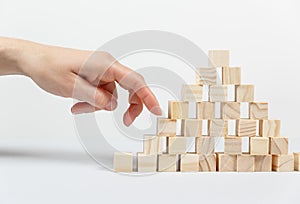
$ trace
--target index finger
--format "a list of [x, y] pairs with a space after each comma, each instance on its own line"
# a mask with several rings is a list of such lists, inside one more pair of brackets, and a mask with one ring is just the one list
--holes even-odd
[[133, 91], [138, 96], [149, 111], [156, 115], [161, 115], [162, 113], [159, 103], [157, 99], [151, 90], [147, 85], [144, 79], [141, 75], [127, 67], [117, 62], [113, 65], [113, 74], [115, 79], [120, 85], [124, 89]]

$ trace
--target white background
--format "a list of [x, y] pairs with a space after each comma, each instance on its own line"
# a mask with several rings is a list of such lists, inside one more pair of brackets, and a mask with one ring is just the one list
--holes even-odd
[[[296, 0], [274, 1], [239, 1], [227, 0], [193, 1], [155, 0], [143, 1], [139, 0], [119, 1], [63, 1], [59, 0], [35, 1], [0, 0], [0, 35], [21, 38], [49, 44], [84, 49], [95, 49], [113, 38], [126, 33], [147, 29], [154, 29], [174, 32], [191, 40], [206, 51], [210, 49], [231, 49], [231, 65], [242, 65], [243, 82], [255, 84], [257, 101], [270, 101], [270, 117], [282, 119], [282, 135], [290, 137], [290, 151], [300, 151], [299, 126], [299, 81], [300, 55], [299, 51], [300, 41], [300, 6]], [[261, 202], [272, 203], [297, 203], [300, 176], [296, 173], [245, 174], [227, 173], [222, 174], [216, 173], [180, 174], [168, 173], [145, 177], [129, 177], [116, 174], [103, 170], [92, 161], [83, 150], [77, 138], [72, 116], [69, 110], [73, 100], [55, 97], [40, 90], [29, 78], [15, 77], [0, 77], [0, 203], [74, 203], [154, 203], [165, 202], [172, 203], [236, 203], [240, 202], [247, 203]], [[128, 65], [138, 68], [140, 61], [135, 64], [133, 60]], [[165, 103], [167, 98], [160, 98], [160, 103]], [[176, 66], [172, 68], [180, 71], [181, 67]], [[140, 118], [138, 123], [142, 123], [143, 118]]]

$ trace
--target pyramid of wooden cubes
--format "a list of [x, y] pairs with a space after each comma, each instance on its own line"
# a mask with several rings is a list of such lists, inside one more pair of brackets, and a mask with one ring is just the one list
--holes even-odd
[[[268, 102], [255, 102], [254, 97], [254, 85], [241, 83], [241, 68], [229, 66], [229, 50], [211, 50], [208, 54], [209, 58], [208, 67], [196, 68], [196, 84], [183, 84], [182, 89], [182, 101], [168, 101], [168, 117], [157, 119], [157, 133], [144, 136], [143, 152], [137, 153], [136, 158], [132, 153], [116, 152], [114, 156], [114, 168], [116, 172], [132, 172], [134, 168], [139, 172], [209, 172], [264, 172], [277, 171], [282, 172], [299, 171], [299, 153], [290, 154], [288, 147], [288, 138], [281, 135], [280, 130], [280, 120], [270, 119], [268, 115], [269, 110]], [[195, 118], [189, 118], [189, 109], [192, 105], [196, 106]], [[216, 144], [220, 141], [224, 142], [222, 151], [216, 152]], [[229, 123], [233, 125], [233, 130], [229, 135]], [[133, 167], [133, 159], [137, 159], [137, 168]], [[179, 126], [181, 130], [180, 134], [175, 134]], [[203, 101], [205, 93], [209, 100]]]

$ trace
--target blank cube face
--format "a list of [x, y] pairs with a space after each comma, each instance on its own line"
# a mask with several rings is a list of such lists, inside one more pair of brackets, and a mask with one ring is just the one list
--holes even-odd
[[181, 134], [186, 137], [198, 137], [202, 136], [202, 120], [198, 119], [184, 119], [186, 120], [182, 120], [181, 127]]
[[162, 145], [159, 137], [158, 137], [154, 135], [146, 135], [144, 136], [143, 147], [143, 153], [146, 154], [160, 154], [162, 151]]
[[199, 155], [197, 154], [182, 154], [180, 158], [180, 171], [183, 172], [195, 172], [199, 171]]
[[214, 85], [210, 86], [210, 101], [213, 102], [224, 102], [228, 101], [228, 87], [225, 85]]
[[163, 155], [158, 155], [158, 171], [161, 172], [176, 172], [177, 170], [177, 156], [175, 155], [167, 155], [161, 154]]
[[236, 102], [253, 102], [254, 100], [254, 86], [252, 85], [237, 85], [236, 88], [235, 94]]
[[218, 154], [217, 155], [217, 170], [220, 172], [233, 172], [237, 171], [237, 157], [236, 155]]
[[296, 171], [300, 171], [300, 153], [294, 153], [294, 170]]
[[226, 139], [225, 137], [224, 144], [224, 153], [227, 154], [231, 154], [235, 155], [242, 154], [242, 138], [238, 137], [227, 137]]
[[133, 170], [133, 155], [132, 153], [120, 152], [115, 152], [114, 155], [114, 171], [117, 172], [132, 172]]
[[229, 50], [209, 50], [208, 54], [209, 60], [208, 59], [209, 66], [216, 67], [220, 67], [229, 66], [229, 62], [230, 58], [229, 54]]
[[215, 172], [216, 170], [216, 155], [214, 154], [210, 155], [200, 155], [199, 158], [199, 171], [204, 172]]
[[268, 103], [266, 102], [259, 102], [261, 103], [256, 102], [252, 102], [251, 104], [250, 102], [250, 119], [263, 120], [267, 120], [268, 118]]
[[225, 103], [221, 103], [221, 118], [224, 119], [240, 119], [240, 103], [238, 102], [223, 102]]
[[226, 120], [220, 119], [216, 119], [214, 120], [210, 120], [208, 124], [208, 127], [209, 135], [215, 137], [224, 137], [228, 135], [228, 121]]
[[226, 84], [224, 85], [230, 84], [239, 85], [241, 82], [241, 68], [239, 67], [223, 67], [222, 70], [222, 84]]
[[250, 155], [238, 155], [237, 158], [237, 171], [240, 172], [254, 172], [255, 170], [255, 157]]
[[217, 69], [212, 67], [210, 68], [198, 68], [196, 71], [196, 83], [200, 85], [215, 85], [217, 80]]
[[176, 120], [162, 118], [158, 118], [157, 121], [157, 135], [160, 136], [176, 136]]
[[284, 137], [271, 137], [270, 140], [270, 154], [275, 155], [279, 155], [288, 154], [288, 138]]
[[241, 120], [237, 120], [236, 127], [236, 131], [238, 136], [243, 137], [252, 137], [256, 136], [257, 128], [257, 124], [256, 120], [252, 120], [242, 119]]
[[215, 118], [215, 103], [209, 102], [199, 102], [201, 103], [197, 103], [196, 110], [197, 108], [197, 118], [199, 119], [203, 119], [210, 120]]
[[213, 137], [207, 136], [201, 136], [203, 137], [196, 138], [196, 153], [200, 154], [201, 155], [210, 155], [214, 154], [215, 146], [215, 141]]
[[251, 137], [250, 140], [250, 154], [253, 155], [268, 155], [269, 153], [269, 138], [261, 137]]
[[188, 118], [189, 107], [189, 103], [188, 102], [178, 101], [169, 101], [168, 104], [168, 118], [171, 119], [184, 119]]
[[272, 170], [272, 155], [265, 155], [263, 156], [255, 156], [255, 171], [258, 172], [271, 172]]
[[203, 86], [199, 85], [183, 85], [181, 94], [182, 96], [182, 100], [185, 101], [197, 102], [201, 102], [203, 97]]
[[291, 153], [290, 155], [273, 155], [272, 158], [272, 167], [273, 171], [282, 172], [290, 172], [294, 171], [294, 157]]
[[280, 136], [280, 132], [281, 122], [280, 120], [261, 120], [259, 126], [259, 132], [260, 136], [267, 137], [278, 137]]
[[182, 154], [186, 153], [187, 145], [187, 141], [185, 137], [169, 137], [168, 140], [168, 145], [167, 143], [168, 150], [168, 154]]
[[137, 155], [138, 159], [137, 163], [138, 165], [138, 172], [156, 172], [157, 168], [157, 155], [148, 155], [143, 153], [138, 153]]

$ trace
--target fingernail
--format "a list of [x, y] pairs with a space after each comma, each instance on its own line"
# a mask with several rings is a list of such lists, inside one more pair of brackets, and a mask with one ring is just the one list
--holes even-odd
[[155, 107], [151, 109], [151, 112], [156, 115], [160, 115], [158, 116], [162, 115], [162, 111], [160, 107]]
[[113, 99], [106, 105], [105, 109], [106, 108], [108, 110], [112, 110], [116, 109], [117, 105], [117, 101]]
[[124, 125], [128, 127], [130, 124], [131, 126], [132, 121], [130, 116], [128, 112], [126, 112], [123, 118]]

